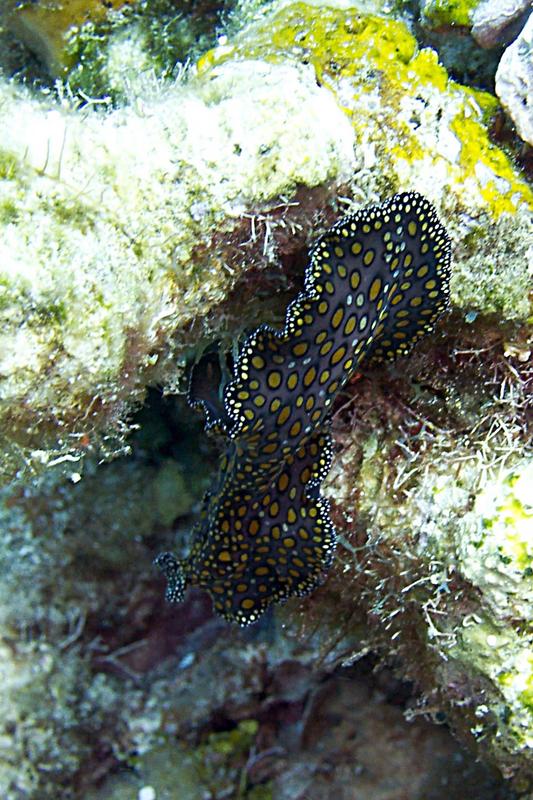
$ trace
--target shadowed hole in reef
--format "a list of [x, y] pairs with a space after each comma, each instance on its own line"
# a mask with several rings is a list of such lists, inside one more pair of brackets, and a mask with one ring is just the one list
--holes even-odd
[[164, 583], [151, 560], [163, 549], [172, 549], [184, 556], [190, 551], [193, 527], [198, 518], [202, 500], [218, 463], [218, 447], [206, 434], [202, 417], [190, 408], [184, 395], [165, 395], [159, 390], [153, 389], [148, 392], [145, 404], [130, 420], [129, 455], [99, 466], [86, 475], [72, 490], [82, 510], [90, 502], [90, 509], [81, 522], [77, 515], [77, 523], [84, 526], [86, 534], [76, 541], [76, 549], [72, 559], [72, 569], [82, 587], [97, 580], [99, 597], [111, 596], [113, 602], [102, 602], [86, 621], [84, 635], [89, 643], [97, 638], [99, 645], [89, 651], [94, 670], [121, 676], [143, 675], [182, 644], [188, 633], [211, 616], [209, 596], [199, 591], [191, 592], [180, 608], [167, 604], [164, 599]]
[[[400, 680], [391, 668], [381, 665], [378, 657], [370, 654], [351, 666], [337, 668], [320, 682], [315, 681], [306, 700], [299, 736], [299, 758], [305, 757], [311, 764], [318, 753], [324, 762], [334, 766], [334, 780], [339, 780], [337, 791], [343, 791], [341, 774], [352, 770], [351, 794], [345, 796], [359, 800], [404, 797], [410, 800], [484, 800], [519, 800], [496, 770], [476, 759], [475, 755], [454, 740], [444, 719], [436, 720], [436, 714], [416, 714], [418, 692], [412, 683]], [[322, 780], [320, 769], [317, 774], [317, 781]], [[309, 797], [321, 796], [310, 793]]]
[[165, 395], [159, 390], [150, 388], [144, 405], [131, 420], [133, 426], [137, 427], [130, 440], [134, 458], [144, 460], [148, 463], [158, 465], [167, 458], [173, 458], [183, 464], [189, 463], [194, 467], [204, 464], [204, 471], [208, 471], [211, 465], [215, 469], [217, 457], [217, 447], [205, 437], [202, 417], [191, 409], [185, 397], [181, 395]]
[[[190, 525], [194, 524], [194, 517], [217, 465], [219, 449], [215, 441], [205, 435], [203, 416], [192, 409], [183, 395], [164, 395], [160, 390], [150, 389], [144, 405], [131, 420], [132, 427], [136, 428], [130, 439], [132, 453], [131, 458], [139, 463], [161, 470], [167, 470], [169, 478], [168, 490], [172, 492], [172, 466], [181, 474], [185, 490], [191, 498]], [[162, 542], [158, 542], [154, 547], [160, 546]], [[174, 521], [169, 519], [169, 525]]]

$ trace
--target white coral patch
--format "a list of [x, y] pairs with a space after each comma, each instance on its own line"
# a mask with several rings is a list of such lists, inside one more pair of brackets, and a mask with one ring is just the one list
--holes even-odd
[[112, 112], [98, 105], [77, 109], [35, 96], [5, 81], [0, 83], [0, 217], [3, 229], [0, 239], [0, 299], [2, 400], [46, 414], [52, 408], [55, 416], [69, 415], [78, 400], [98, 396], [111, 403], [127, 372], [139, 375], [175, 330], [226, 296], [227, 274], [214, 263], [199, 270], [194, 254], [201, 243], [207, 249], [219, 226], [247, 211], [289, 201], [296, 188], [347, 180], [354, 169], [353, 134], [349, 121], [328, 90], [318, 87], [311, 68], [246, 61], [218, 66], [215, 70], [153, 91], [150, 96]]
[[458, 565], [463, 575], [482, 591], [484, 604], [488, 604], [497, 619], [514, 618], [530, 619], [533, 602], [533, 497], [530, 492], [533, 481], [533, 462], [516, 471], [512, 471], [488, 483], [476, 498], [472, 525], [461, 530], [456, 542]]
[[313, 69], [293, 65], [272, 65], [257, 61], [228, 62], [214, 69], [209, 80], [203, 84], [199, 98], [188, 100], [178, 125], [185, 123], [184, 144], [189, 163], [193, 163], [221, 202], [236, 201], [240, 204], [286, 192], [288, 180], [293, 185], [317, 185], [326, 178], [339, 175], [340, 169], [348, 179], [354, 162], [354, 137], [348, 117], [341, 111], [330, 92], [317, 88]]

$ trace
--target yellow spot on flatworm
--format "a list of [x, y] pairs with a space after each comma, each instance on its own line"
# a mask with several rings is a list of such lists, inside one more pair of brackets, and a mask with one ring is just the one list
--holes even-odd
[[344, 314], [344, 309], [341, 307], [336, 310], [331, 319], [331, 325], [334, 330], [338, 328], [342, 321]]
[[371, 301], [375, 301], [381, 291], [382, 283], [381, 279], [377, 277], [373, 281], [370, 287], [369, 292], [369, 298]]
[[354, 290], [358, 288], [361, 279], [360, 274], [358, 271], [353, 271], [350, 277], [350, 284], [352, 288]]
[[365, 252], [365, 253], [363, 257], [363, 262], [366, 266], [370, 266], [374, 260], [375, 256], [375, 251], [371, 249], [370, 249]]
[[307, 371], [304, 376], [303, 381], [305, 387], [309, 387], [315, 379], [317, 373], [316, 368], [312, 365]]
[[277, 423], [280, 427], [281, 426], [289, 419], [291, 413], [291, 409], [290, 406], [285, 406], [280, 412], [277, 418]]
[[293, 346], [292, 351], [294, 355], [299, 357], [300, 356], [304, 355], [307, 351], [309, 346], [307, 342], [300, 342]]

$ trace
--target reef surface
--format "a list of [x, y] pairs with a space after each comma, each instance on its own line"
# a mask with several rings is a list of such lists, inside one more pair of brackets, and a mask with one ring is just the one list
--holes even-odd
[[[377, 4], [282, 3], [237, 5], [188, 65], [169, 39], [147, 38], [143, 17], [91, 19], [91, 47], [79, 44], [80, 61], [62, 62], [73, 82], [30, 81], [33, 66], [14, 74], [23, 43], [4, 22], [0, 95], [0, 276], [2, 335], [0, 398], [3, 485], [0, 594], [4, 718], [0, 754], [0, 794], [9, 799], [161, 797], [178, 785], [191, 796], [302, 797], [342, 791], [357, 779], [358, 797], [389, 798], [410, 788], [413, 798], [470, 797], [528, 798], [533, 788], [532, 558], [531, 455], [527, 413], [531, 398], [530, 270], [533, 256], [532, 193], [526, 177], [527, 158], [492, 92], [451, 78], [419, 17]], [[411, 189], [428, 196], [452, 239], [451, 311], [407, 361], [364, 371], [345, 386], [332, 409], [333, 465], [325, 487], [340, 540], [327, 582], [308, 599], [290, 599], [245, 633], [212, 616], [209, 597], [193, 588], [179, 607], [166, 608], [151, 560], [163, 548], [188, 553], [192, 526], [217, 455], [190, 410], [171, 396], [183, 391], [190, 366], [208, 346], [229, 354], [261, 322], [281, 327], [287, 305], [301, 290], [308, 248], [341, 216]], [[371, 771], [376, 741], [389, 746], [392, 785]], [[422, 741], [430, 741], [431, 766], [415, 775]], [[86, 84], [75, 84], [84, 58]], [[455, 745], [448, 728], [473, 754]]]

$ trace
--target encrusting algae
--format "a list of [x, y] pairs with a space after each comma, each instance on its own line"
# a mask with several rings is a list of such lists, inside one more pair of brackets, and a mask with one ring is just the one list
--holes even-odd
[[[489, 93], [470, 89], [452, 81], [432, 48], [419, 49], [416, 40], [404, 22], [388, 17], [329, 7], [316, 7], [302, 3], [291, 3], [237, 35], [232, 43], [210, 51], [198, 61], [198, 69], [202, 72], [228, 60], [247, 58], [278, 61], [282, 58], [303, 61], [313, 67], [318, 81], [332, 90], [352, 120], [358, 143], [371, 141], [390, 169], [390, 182], [397, 185], [405, 184], [407, 177], [401, 170], [402, 160], [411, 172], [413, 182], [419, 165], [427, 175], [430, 170], [459, 192], [461, 183], [473, 179], [493, 218], [507, 211], [515, 211], [523, 202], [533, 208], [533, 195], [527, 183], [518, 177], [510, 160], [503, 151], [491, 143], [486, 126], [487, 118], [496, 112], [498, 102]], [[432, 153], [426, 140], [427, 114], [435, 114], [439, 119], [436, 149]]]

